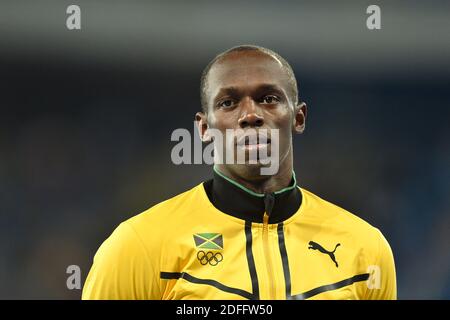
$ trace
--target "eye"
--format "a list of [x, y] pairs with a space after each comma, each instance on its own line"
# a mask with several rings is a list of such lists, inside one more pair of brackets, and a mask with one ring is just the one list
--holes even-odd
[[219, 107], [222, 108], [229, 108], [233, 106], [234, 106], [234, 101], [230, 99], [225, 100], [221, 101], [218, 104]]
[[274, 104], [280, 102], [280, 98], [274, 95], [266, 95], [261, 99], [261, 103], [266, 104]]

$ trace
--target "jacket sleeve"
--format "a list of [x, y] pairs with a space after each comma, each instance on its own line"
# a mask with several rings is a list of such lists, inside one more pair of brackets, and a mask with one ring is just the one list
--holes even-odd
[[155, 261], [152, 261], [147, 249], [131, 224], [125, 222], [120, 224], [107, 240], [102, 244], [95, 255], [92, 267], [89, 273], [83, 288], [82, 297], [83, 300], [110, 300], [160, 299], [161, 295], [159, 284], [158, 272]]
[[379, 237], [378, 242], [378, 255], [375, 264], [369, 267], [368, 271], [370, 275], [369, 279], [367, 282], [367, 299], [376, 300], [397, 300], [396, 273], [394, 259], [390, 245], [380, 231], [377, 229]]

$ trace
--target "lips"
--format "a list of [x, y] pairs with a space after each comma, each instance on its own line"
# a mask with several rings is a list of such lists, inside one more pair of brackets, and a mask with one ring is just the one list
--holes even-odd
[[241, 147], [246, 146], [251, 146], [266, 145], [271, 143], [271, 139], [265, 135], [261, 134], [256, 134], [252, 135], [243, 135], [239, 137], [238, 137], [236, 145], [241, 146]]

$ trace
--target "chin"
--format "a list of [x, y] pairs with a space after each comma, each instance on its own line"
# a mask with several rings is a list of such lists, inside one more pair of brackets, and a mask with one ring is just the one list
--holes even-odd
[[247, 163], [245, 164], [238, 164], [232, 165], [230, 169], [237, 175], [245, 179], [266, 178], [270, 176], [265, 175], [261, 175], [261, 169], [265, 167], [268, 167], [270, 165], [264, 165], [260, 163], [252, 164]]

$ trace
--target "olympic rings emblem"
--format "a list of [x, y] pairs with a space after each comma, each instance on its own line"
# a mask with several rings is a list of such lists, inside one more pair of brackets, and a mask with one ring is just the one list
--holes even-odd
[[200, 250], [197, 254], [197, 258], [202, 265], [207, 265], [208, 263], [212, 266], [215, 266], [224, 259], [222, 254], [218, 252], [214, 253], [210, 251], [206, 252], [206, 253], [202, 250]]

